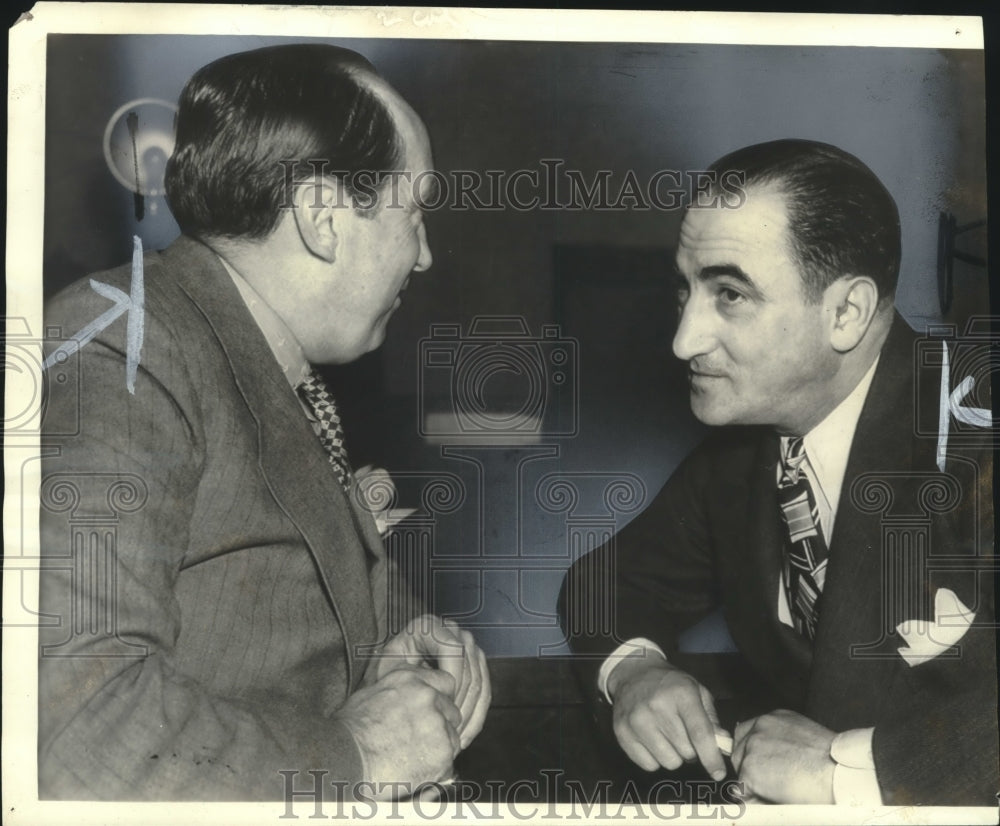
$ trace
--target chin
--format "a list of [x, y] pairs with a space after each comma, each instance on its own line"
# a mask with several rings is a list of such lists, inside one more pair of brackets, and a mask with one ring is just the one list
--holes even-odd
[[696, 419], [703, 424], [710, 426], [722, 426], [734, 423], [727, 417], [702, 411], [692, 410]]
[[720, 405], [710, 403], [707, 399], [691, 396], [691, 409], [693, 414], [701, 423], [711, 426], [721, 426], [739, 423], [738, 418], [734, 412]]

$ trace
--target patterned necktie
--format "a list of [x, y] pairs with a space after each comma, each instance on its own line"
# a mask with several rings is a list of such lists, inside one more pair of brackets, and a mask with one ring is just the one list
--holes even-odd
[[352, 480], [352, 473], [344, 442], [344, 434], [336, 404], [324, 380], [315, 370], [311, 370], [298, 387], [297, 390], [313, 412], [317, 422], [320, 440], [328, 454], [329, 458], [345, 491], [349, 492]]
[[817, 604], [822, 591], [825, 578], [828, 553], [820, 524], [815, 496], [802, 466], [806, 461], [803, 438], [797, 437], [788, 441], [781, 468], [781, 477], [778, 483], [778, 499], [787, 532], [783, 576], [794, 625], [797, 631], [811, 641], [815, 638], [818, 615]]

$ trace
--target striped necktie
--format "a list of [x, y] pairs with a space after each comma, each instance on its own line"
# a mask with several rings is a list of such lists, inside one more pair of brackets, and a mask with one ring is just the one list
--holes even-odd
[[825, 580], [828, 552], [820, 524], [815, 496], [803, 467], [807, 461], [802, 437], [788, 439], [781, 466], [781, 475], [778, 485], [778, 499], [784, 523], [787, 530], [783, 571], [784, 583], [794, 625], [797, 631], [811, 641], [815, 638], [819, 600]]
[[315, 415], [319, 439], [328, 453], [329, 458], [345, 491], [349, 492], [352, 480], [352, 473], [344, 441], [344, 433], [335, 401], [325, 381], [315, 370], [311, 370], [297, 389], [300, 395]]

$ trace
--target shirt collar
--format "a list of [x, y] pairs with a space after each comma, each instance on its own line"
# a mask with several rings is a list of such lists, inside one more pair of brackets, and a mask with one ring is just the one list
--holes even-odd
[[[871, 366], [849, 395], [825, 418], [803, 437], [803, 443], [809, 464], [830, 507], [831, 515], [836, 516], [840, 494], [855, 430], [879, 360], [878, 355]], [[783, 437], [782, 445], [783, 451], [788, 437]]]
[[293, 389], [299, 385], [310, 371], [310, 367], [297, 340], [282, 320], [257, 292], [225, 259], [219, 256], [270, 348], [289, 383]]

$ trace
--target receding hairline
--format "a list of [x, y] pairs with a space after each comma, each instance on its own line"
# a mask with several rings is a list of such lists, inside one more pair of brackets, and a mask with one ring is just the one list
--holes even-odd
[[423, 139], [430, 147], [430, 136], [422, 119], [400, 92], [373, 68], [352, 65], [345, 68], [349, 75], [363, 88], [372, 94], [385, 109], [392, 121], [400, 141], [404, 165], [408, 164], [407, 151], [414, 140]]
[[753, 181], [745, 190], [747, 202], [734, 209], [719, 205], [709, 209], [688, 207], [685, 211], [679, 231], [678, 250], [686, 232], [690, 232], [690, 227], [687, 223], [688, 217], [693, 214], [698, 215], [714, 211], [721, 215], [728, 215], [745, 208], [757, 198], [763, 198], [772, 201], [778, 209], [774, 217], [780, 220], [780, 226], [777, 227], [788, 258], [799, 269], [800, 281], [805, 285], [803, 270], [805, 264], [800, 258], [796, 245], [796, 238], [792, 225], [791, 194], [787, 189], [782, 187], [780, 180], [761, 180]]

